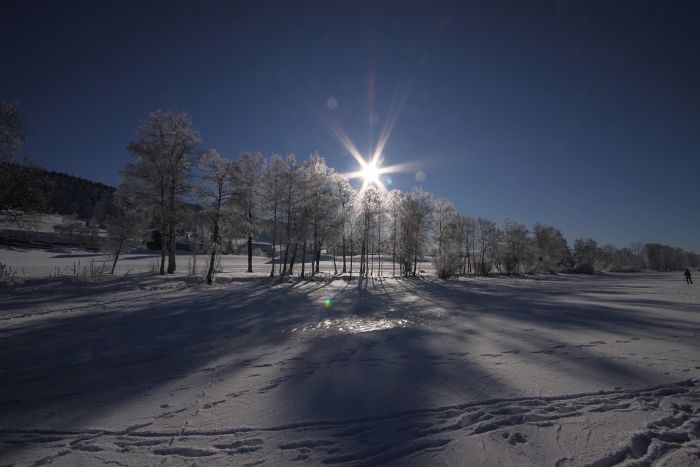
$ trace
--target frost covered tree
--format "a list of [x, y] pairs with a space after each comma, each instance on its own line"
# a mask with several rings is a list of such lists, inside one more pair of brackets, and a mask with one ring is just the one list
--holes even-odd
[[253, 236], [258, 233], [260, 226], [261, 214], [264, 208], [263, 189], [263, 178], [265, 171], [265, 160], [260, 152], [251, 153], [243, 152], [239, 158], [237, 163], [239, 172], [239, 198], [237, 202], [238, 209], [243, 221], [243, 226], [247, 241], [247, 247], [248, 265], [247, 272], [252, 273], [253, 271], [252, 267], [253, 245], [252, 247]]
[[500, 250], [502, 261], [501, 261], [507, 275], [511, 275], [514, 271], [517, 272], [517, 268], [522, 262], [530, 246], [528, 229], [523, 225], [506, 218], [503, 222], [501, 227], [502, 237], [502, 246]]
[[[333, 173], [331, 177], [331, 182], [333, 186], [333, 198], [336, 202], [335, 213], [335, 221], [337, 225], [336, 233], [338, 233], [343, 259], [342, 273], [347, 273], [347, 268], [346, 254], [347, 252], [347, 239], [348, 223], [350, 220], [352, 212], [351, 209], [353, 200], [357, 194], [348, 181], [347, 177], [337, 173]], [[335, 261], [335, 251], [334, 253], [334, 263]]]
[[397, 210], [393, 215], [398, 215], [398, 228], [397, 255], [400, 265], [401, 273], [405, 276], [411, 275], [416, 276], [418, 258], [423, 256], [429, 240], [428, 229], [433, 211], [433, 195], [417, 187], [411, 192], [394, 194], [399, 198]]
[[396, 274], [397, 253], [399, 252], [399, 246], [398, 242], [400, 234], [400, 219], [402, 196], [403, 193], [399, 190], [391, 190], [387, 195], [387, 206], [389, 237], [388, 243], [391, 252], [392, 262], [392, 275]]
[[[298, 224], [300, 209], [300, 187], [298, 183], [301, 168], [297, 162], [294, 154], [289, 154], [285, 161], [285, 172], [282, 181], [284, 190], [282, 210], [285, 226], [284, 232], [285, 252], [283, 261], [280, 266], [283, 267], [281, 271], [280, 276], [286, 275], [288, 271], [287, 266], [288, 260], [291, 260], [289, 268], [289, 274], [291, 275], [293, 266], [294, 256], [296, 252], [298, 244], [296, 232]], [[292, 255], [290, 259], [290, 252]]]
[[444, 279], [448, 279], [459, 271], [461, 262], [460, 257], [460, 240], [456, 223], [457, 213], [452, 204], [446, 198], [442, 198], [435, 201], [430, 229], [432, 233], [434, 245], [432, 253], [433, 262], [439, 277]]
[[199, 215], [211, 229], [211, 234], [209, 239], [210, 257], [206, 278], [206, 284], [213, 285], [216, 259], [221, 252], [222, 246], [222, 231], [224, 227], [231, 219], [233, 204], [238, 199], [239, 175], [237, 164], [233, 161], [222, 158], [216, 150], [212, 149], [201, 155], [199, 162], [199, 168], [201, 172], [201, 182], [196, 186], [195, 191], [200, 207]]
[[145, 239], [149, 233], [148, 228], [149, 216], [142, 206], [127, 198], [123, 192], [117, 191], [114, 198], [114, 209], [117, 213], [113, 216], [107, 216], [105, 223], [107, 234], [106, 242], [101, 250], [113, 256], [113, 262], [110, 274], [114, 273], [120, 254], [128, 252], [143, 245]]
[[360, 248], [360, 275], [369, 276], [369, 255], [371, 251], [374, 256], [374, 241], [375, 231], [382, 207], [381, 192], [374, 187], [368, 187], [358, 197], [359, 214], [361, 218], [362, 234]]
[[570, 270], [572, 261], [567, 241], [562, 234], [560, 230], [550, 226], [537, 223], [533, 226], [534, 245], [537, 261], [537, 269], [541, 272]]
[[275, 271], [275, 256], [278, 240], [280, 244], [280, 254], [281, 252], [281, 246], [280, 229], [283, 203], [285, 191], [284, 184], [286, 167], [284, 159], [275, 152], [270, 158], [265, 171], [263, 179], [264, 190], [263, 191], [263, 198], [270, 220], [270, 230], [272, 237], [272, 262], [270, 277], [274, 277]]
[[634, 258], [634, 269], [640, 269], [644, 268], [645, 264], [644, 257], [644, 246], [641, 242], [637, 241], [631, 243], [630, 248], [631, 253]]
[[436, 244], [438, 254], [441, 254], [443, 245], [452, 240], [455, 235], [455, 219], [457, 214], [455, 209], [451, 202], [445, 198], [434, 200], [434, 205], [432, 219], [430, 226], [434, 241]]
[[180, 217], [179, 212], [184, 206], [183, 199], [191, 193], [193, 172], [197, 159], [196, 148], [201, 142], [199, 133], [193, 129], [191, 120], [185, 112], [178, 113], [172, 110], [165, 113], [159, 110], [151, 113], [137, 130], [137, 139], [128, 144], [127, 149], [131, 156], [135, 158], [135, 162], [127, 164], [122, 174], [122, 189], [135, 199], [148, 204], [155, 216], [156, 227], [161, 239], [161, 255], [160, 274], [165, 275], [165, 258], [167, 252], [168, 258], [167, 273], [172, 274], [176, 271], [175, 248], [175, 235]]
[[336, 227], [335, 223], [336, 219], [335, 212], [338, 203], [334, 200], [333, 181], [333, 172], [326, 164], [324, 159], [315, 152], [304, 164], [305, 178], [307, 186], [308, 202], [308, 214], [307, 218], [313, 257], [312, 264], [312, 275], [318, 274], [322, 246], [332, 235]]
[[456, 235], [459, 247], [459, 253], [461, 260], [461, 273], [471, 272], [474, 253], [475, 243], [476, 222], [474, 218], [464, 214], [457, 214], [455, 221], [455, 225]]
[[581, 238], [574, 241], [573, 255], [575, 263], [574, 268], [575, 272], [591, 274], [595, 273], [595, 264], [598, 251], [597, 244], [593, 239], [589, 238], [585, 240]]
[[364, 236], [364, 230], [363, 228], [364, 222], [361, 203], [359, 193], [356, 192], [350, 201], [349, 208], [349, 213], [345, 227], [345, 237], [348, 244], [349, 250], [350, 263], [349, 268], [350, 279], [351, 281], [354, 270], [354, 258], [358, 243], [361, 243]]
[[476, 230], [475, 241], [477, 257], [475, 258], [476, 264], [475, 270], [478, 275], [486, 276], [492, 269], [495, 252], [494, 249], [495, 241], [498, 235], [495, 221], [479, 217], [476, 221]]

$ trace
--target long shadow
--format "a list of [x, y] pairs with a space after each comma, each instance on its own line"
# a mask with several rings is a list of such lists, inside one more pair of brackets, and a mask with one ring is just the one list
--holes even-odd
[[[198, 288], [172, 293], [143, 291], [135, 292], [130, 305], [121, 299], [96, 303], [107, 308], [90, 310], [86, 293], [85, 312], [56, 319], [32, 318], [23, 324], [5, 323], [0, 344], [0, 431], [50, 425], [57, 431], [85, 426], [85, 419], [67, 411], [77, 409], [83, 399], [105, 406], [92, 411], [93, 416], [111, 414], [130, 404], [139, 404], [147, 394], [165, 391], [171, 381], [197, 374], [208, 375], [213, 362], [229, 358], [226, 377], [232, 380], [241, 377], [246, 362], [237, 361], [240, 349], [291, 343], [295, 337], [277, 330], [290, 330], [322, 317], [372, 319], [418, 314], [427, 302], [448, 311], [448, 319], [468, 321], [471, 329], [451, 327], [447, 318], [425, 318], [431, 327], [412, 325], [352, 334], [294, 336], [306, 337], [295, 360], [297, 369], [267, 389], [268, 397], [293, 402], [280, 411], [280, 419], [302, 421], [353, 420], [360, 424], [371, 424], [376, 418], [439, 409], [482, 398], [488, 393], [507, 395], [518, 391], [511, 381], [497, 376], [496, 368], [476, 353], [475, 339], [504, 327], [514, 329], [533, 326], [543, 331], [588, 329], [603, 333], [617, 325], [619, 333], [649, 329], [662, 338], [688, 329], [689, 322], [599, 303], [557, 301], [567, 290], [546, 290], [543, 286], [568, 284], [567, 277], [538, 282], [543, 288], [510, 288], [507, 283], [438, 282], [417, 278], [396, 280], [404, 292], [394, 295], [383, 281], [365, 280], [335, 288], [334, 304], [326, 309], [316, 301], [326, 284], [322, 282], [277, 283], [275, 279], [251, 278], [214, 289]], [[640, 382], [659, 378], [658, 369], [646, 369], [621, 360], [603, 360], [593, 347], [556, 346], [537, 348], [511, 334], [508, 349], [526, 355], [529, 362], [544, 365], [551, 359], [565, 360], [603, 381], [619, 376]], [[642, 301], [632, 307], [672, 306], [678, 310], [678, 303]], [[388, 442], [407, 440], [411, 431], [394, 430]], [[497, 324], [485, 325], [484, 316], [498, 317]], [[118, 285], [110, 285], [107, 294], [118, 293]], [[4, 447], [5, 452], [23, 447]], [[76, 300], [67, 293], [60, 298]]]
[[[428, 303], [451, 311], [447, 317], [431, 319], [430, 326], [412, 326], [312, 339], [299, 356], [301, 370], [278, 388], [280, 399], [287, 401], [282, 419], [296, 420], [294, 426], [306, 431], [321, 426], [317, 431], [338, 439], [349, 439], [344, 443], [350, 455], [326, 458], [329, 463], [346, 459], [362, 459], [387, 449], [399, 454], [421, 447], [415, 440], [427, 434], [459, 429], [462, 423], [471, 423], [467, 416], [455, 426], [441, 426], [426, 422], [420, 415], [445, 413], [443, 421], [469, 403], [510, 397], [535, 396], [522, 381], [528, 379], [527, 369], [517, 370], [510, 379], [508, 370], [500, 371], [498, 358], [511, 354], [508, 358], [517, 365], [531, 365], [542, 370], [538, 374], [557, 374], [569, 382], [561, 386], [571, 389], [581, 378], [599, 383], [611, 391], [614, 382], [625, 381], [641, 385], [659, 382], [662, 370], [642, 366], [625, 360], [605, 358], [593, 345], [575, 345], [554, 341], [548, 347], [537, 347], [537, 341], [546, 341], [547, 331], [565, 326], [571, 329], [588, 328], [609, 332], [611, 323], [632, 327], [661, 325], [663, 319], [649, 316], [633, 317], [634, 313], [596, 304], [596, 310], [585, 304], [562, 304], [548, 302], [548, 295], [540, 290], [519, 297], [503, 285], [500, 294], [492, 294], [487, 286], [473, 291], [470, 283], [444, 283], [414, 278], [396, 280], [401, 294], [388, 295], [385, 284], [366, 280], [347, 290], [340, 302], [344, 305], [334, 316], [370, 317], [390, 307], [404, 314], [419, 312]], [[537, 339], [519, 340], [514, 332], [497, 355], [478, 355], [484, 337], [490, 339], [504, 327], [509, 332], [530, 326], [539, 334]], [[666, 322], [662, 332], [676, 332], [683, 324]], [[450, 326], [449, 319], [468, 320], [471, 327]], [[567, 362], [562, 369], [547, 369], [558, 361]], [[482, 317], [496, 317], [497, 324], [486, 324]], [[305, 437], [322, 436], [312, 431]], [[408, 294], [415, 300], [401, 300]], [[448, 438], [436, 442], [451, 442]]]
[[[396, 280], [406, 295], [411, 294], [423, 300], [453, 312], [462, 319], [472, 320], [481, 316], [491, 316], [499, 318], [495, 327], [505, 327], [507, 332], [516, 331], [532, 326], [545, 331], [582, 330], [631, 336], [639, 334], [639, 330], [651, 330], [653, 335], [659, 338], [672, 337], [689, 330], [690, 322], [682, 318], [672, 317], [649, 313], [643, 307], [652, 308], [662, 306], [672, 307], [676, 310], [691, 311], [694, 306], [668, 302], [623, 299], [628, 308], [617, 307], [615, 303], [607, 305], [599, 302], [583, 303], [576, 302], [568, 303], [555, 301], [559, 297], [571, 292], [564, 291], [535, 290], [519, 295], [501, 285], [501, 293], [486, 294], [484, 290], [473, 290], [472, 284], [455, 282], [442, 283], [418, 278]], [[623, 360], [606, 358], [594, 349], [596, 343], [566, 343], [563, 336], [549, 347], [540, 344], [540, 348], [525, 345], [517, 340], [516, 333], [512, 332], [513, 336], [510, 347], [517, 353], [527, 354], [530, 361], [535, 362], [556, 359], [572, 363], [602, 380], [629, 379], [641, 382], [659, 377], [661, 371], [654, 369], [644, 369]], [[354, 301], [352, 308], [357, 316], [372, 314], [377, 311], [376, 303], [404, 310], [412, 305], [388, 296], [385, 288], [369, 286], [370, 282], [363, 279], [364, 283], [359, 283], [355, 295], [348, 299]], [[425, 353], [426, 349], [421, 347], [421, 339], [399, 339], [400, 345], [411, 347], [410, 355]], [[356, 347], [351, 342], [360, 342], [364, 337], [344, 337], [333, 340], [340, 347]], [[477, 332], [494, 332], [494, 329], [480, 329], [481, 321], [471, 321]], [[429, 378], [434, 371], [438, 373], [442, 370], [419, 365]], [[319, 343], [319, 348], [308, 353], [322, 352], [324, 347], [330, 345], [325, 341]], [[318, 408], [309, 407], [309, 416], [315, 416]], [[323, 385], [319, 388], [319, 394], [325, 393], [326, 389]], [[377, 331], [377, 335], [399, 331]], [[566, 278], [556, 278], [556, 282], [566, 282]], [[623, 294], [625, 286], [621, 286], [621, 290], [613, 292]], [[542, 336], [539, 341], [546, 342], [549, 337]], [[385, 347], [391, 348], [392, 344], [388, 343]], [[590, 291], [600, 292], [594, 288]]]
[[[106, 393], [128, 381], [137, 386], [151, 385], [155, 373], [162, 381], [190, 373], [223, 355], [227, 355], [239, 347], [267, 341], [273, 328], [293, 328], [304, 320], [303, 311], [311, 306], [308, 293], [298, 293], [293, 304], [283, 294], [270, 290], [269, 281], [261, 280], [253, 286], [243, 284], [244, 296], [239, 295], [240, 286], [227, 289], [180, 292], [170, 296], [162, 292], [157, 294], [145, 292], [131, 298], [131, 304], [107, 301], [90, 304], [80, 313], [68, 313], [55, 320], [54, 316], [29, 318], [22, 324], [8, 323], [3, 329], [6, 333], [0, 341], [0, 417], [3, 427], [29, 425], [35, 414], [50, 413], [53, 406], [62, 404], [65, 395], [77, 392]], [[71, 421], [64, 421], [60, 426], [67, 429], [71, 426]]]

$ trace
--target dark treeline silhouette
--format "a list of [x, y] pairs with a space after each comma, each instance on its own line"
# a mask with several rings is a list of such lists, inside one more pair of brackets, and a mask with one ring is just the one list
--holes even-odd
[[111, 202], [116, 188], [104, 184], [65, 174], [51, 171], [47, 171], [43, 178], [46, 182], [41, 186], [46, 202], [47, 212], [62, 215], [70, 215], [75, 214], [82, 219], [89, 219], [94, 216], [101, 225], [109, 213]]
[[[31, 199], [35, 205], [39, 207], [42, 213], [65, 215], [75, 214], [82, 219], [89, 219], [94, 216], [98, 222], [103, 223], [109, 211], [114, 193], [117, 189], [107, 185], [66, 174], [48, 170], [34, 165], [28, 165], [11, 162], [0, 162], [0, 170], [4, 174], [9, 174], [8, 181], [0, 191], [12, 194], [17, 198]], [[29, 197], [25, 194], [30, 187], [33, 194]], [[10, 181], [15, 182], [11, 186]], [[22, 182], [21, 186], [16, 182]]]

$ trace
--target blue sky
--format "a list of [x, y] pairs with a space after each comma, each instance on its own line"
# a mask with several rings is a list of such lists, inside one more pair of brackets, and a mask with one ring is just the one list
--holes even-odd
[[[560, 228], [570, 242], [582, 237], [623, 247], [634, 241], [659, 242], [700, 253], [700, 3], [627, 1], [551, 2], [308, 2], [0, 1], [0, 64], [0, 100], [19, 101], [30, 114], [30, 139], [24, 150], [47, 168], [116, 186], [128, 155], [125, 149], [141, 120], [154, 109], [186, 110], [203, 137], [203, 148], [216, 148], [224, 157], [237, 158], [241, 151], [260, 151], [265, 155], [294, 153], [301, 159], [316, 151], [341, 173], [357, 170], [357, 163], [329, 128], [341, 129], [362, 153], [371, 153], [388, 121], [396, 120], [383, 152], [386, 166], [401, 165], [407, 170], [391, 174], [391, 187], [409, 191], [416, 185], [450, 200], [460, 212], [501, 222], [506, 216], [531, 227], [536, 221]], [[415, 181], [418, 170], [426, 174], [423, 182]]]

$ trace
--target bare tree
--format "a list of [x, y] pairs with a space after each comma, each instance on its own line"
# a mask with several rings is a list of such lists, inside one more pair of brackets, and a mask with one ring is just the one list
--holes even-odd
[[634, 264], [634, 268], [639, 269], [644, 268], [644, 246], [641, 242], [637, 241], [630, 244], [630, 250], [635, 259]]
[[276, 242], [280, 239], [280, 255], [281, 253], [281, 239], [279, 236], [279, 228], [285, 191], [284, 183], [285, 175], [285, 161], [277, 154], [273, 154], [269, 160], [265, 171], [263, 183], [264, 185], [263, 196], [266, 208], [272, 218], [271, 229], [272, 237], [271, 268], [270, 277], [274, 277], [275, 267]]
[[445, 198], [435, 200], [432, 220], [430, 227], [434, 239], [437, 243], [437, 253], [441, 255], [443, 244], [447, 243], [454, 236], [454, 232], [456, 227], [455, 220], [457, 214], [451, 202]]
[[333, 172], [326, 164], [324, 159], [316, 153], [311, 155], [304, 165], [305, 177], [307, 183], [309, 200], [308, 218], [313, 257], [312, 264], [312, 275], [318, 274], [322, 246], [330, 236], [335, 227], [335, 211], [338, 205], [334, 197]]
[[529, 244], [528, 229], [523, 225], [506, 218], [502, 224], [501, 231], [503, 235], [502, 238], [503, 244], [501, 250], [502, 263], [508, 276], [518, 269], [518, 267], [527, 251]]
[[381, 198], [381, 192], [377, 189], [373, 187], [369, 187], [360, 194], [358, 199], [362, 225], [361, 253], [360, 262], [360, 275], [369, 276], [369, 259], [370, 249], [374, 254], [373, 241], [373, 236], [382, 203]]
[[177, 113], [172, 110], [166, 113], [159, 110], [149, 114], [149, 118], [137, 129], [137, 139], [127, 145], [128, 152], [137, 160], [133, 163], [128, 163], [122, 173], [122, 187], [132, 195], [155, 208], [156, 221], [161, 238], [161, 257], [160, 274], [164, 276], [166, 251], [168, 252], [168, 266], [167, 271], [170, 275], [176, 271], [175, 250], [175, 237], [178, 220], [178, 210], [182, 205], [182, 199], [191, 192], [192, 170], [196, 162], [196, 148], [201, 142], [198, 132], [193, 129], [191, 120], [185, 112]]
[[439, 277], [444, 279], [448, 279], [459, 271], [460, 265], [460, 238], [458, 237], [457, 220], [457, 214], [452, 204], [445, 197], [434, 201], [434, 207], [430, 229], [432, 233], [435, 246], [432, 252], [433, 262]]
[[56, 232], [63, 235], [68, 235], [69, 239], [69, 246], [72, 242], [73, 235], [77, 233], [85, 226], [84, 222], [78, 219], [77, 214], [73, 214], [71, 215], [62, 217], [61, 224], [55, 225], [52, 229]]
[[410, 193], [397, 193], [393, 196], [399, 197], [398, 206], [398, 211], [394, 214], [399, 216], [398, 229], [397, 255], [401, 266], [401, 273], [405, 276], [411, 275], [415, 276], [417, 271], [417, 263], [418, 257], [422, 257], [429, 238], [427, 231], [433, 211], [433, 195], [419, 188], [415, 188]]
[[491, 270], [493, 264], [494, 254], [494, 239], [496, 235], [496, 223], [487, 219], [479, 217], [476, 222], [477, 229], [475, 239], [476, 249], [477, 247], [478, 259], [476, 265], [476, 273], [485, 277]]
[[347, 225], [351, 217], [351, 204], [357, 193], [352, 187], [346, 177], [337, 173], [333, 173], [332, 179], [334, 198], [337, 204], [335, 211], [337, 224], [341, 242], [343, 261], [342, 274], [347, 272], [346, 256], [347, 248]]
[[240, 195], [237, 204], [244, 222], [244, 226], [247, 242], [248, 267], [247, 272], [253, 273], [252, 264], [253, 249], [252, 244], [253, 236], [257, 234], [260, 223], [260, 216], [263, 209], [263, 177], [265, 170], [265, 160], [260, 152], [251, 153], [243, 152], [238, 160], [239, 176], [240, 177], [239, 188]]
[[115, 269], [121, 253], [127, 252], [143, 245], [144, 241], [148, 234], [147, 226], [149, 217], [142, 207], [132, 200], [127, 199], [124, 192], [117, 191], [114, 198], [114, 203], [117, 214], [114, 216], [108, 216], [105, 222], [107, 233], [106, 243], [102, 249], [113, 256], [113, 263], [110, 274], [114, 274]]
[[[286, 247], [283, 262], [280, 266], [283, 266], [280, 276], [287, 274], [287, 263], [290, 259], [289, 273], [291, 276], [292, 272], [294, 258], [298, 244], [296, 232], [296, 228], [298, 224], [300, 205], [299, 175], [301, 172], [301, 168], [297, 163], [294, 154], [289, 154], [286, 159], [285, 164], [285, 172], [283, 180], [284, 192], [283, 205], [282, 209], [285, 223], [284, 240]], [[290, 252], [293, 256], [290, 258]]]
[[204, 153], [200, 158], [199, 167], [201, 171], [201, 182], [196, 188], [196, 194], [199, 199], [201, 208], [200, 215], [211, 228], [210, 245], [210, 259], [207, 272], [206, 281], [209, 285], [213, 284], [216, 258], [221, 251], [221, 232], [225, 219], [231, 215], [232, 205], [237, 198], [239, 180], [237, 166], [233, 161], [222, 158], [216, 150], [212, 149]]
[[462, 214], [457, 214], [455, 222], [459, 247], [459, 253], [462, 260], [461, 263], [461, 272], [466, 273], [472, 271], [473, 254], [475, 241], [476, 221], [470, 216]]

